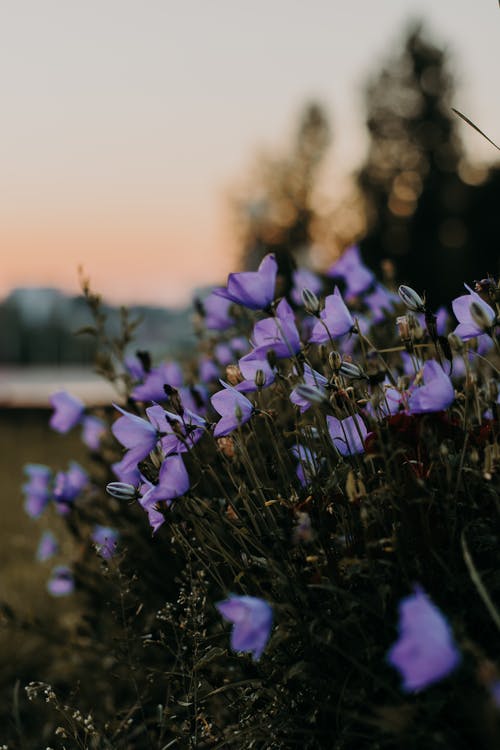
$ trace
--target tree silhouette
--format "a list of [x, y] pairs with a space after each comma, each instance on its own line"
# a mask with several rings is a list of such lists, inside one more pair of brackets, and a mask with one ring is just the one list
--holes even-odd
[[312, 222], [314, 218], [312, 198], [319, 167], [325, 154], [330, 138], [330, 128], [325, 112], [318, 103], [310, 103], [303, 111], [290, 154], [280, 158], [262, 157], [258, 166], [254, 182], [245, 198], [237, 205], [242, 245], [241, 266], [246, 269], [255, 269], [265, 253], [272, 252], [276, 254], [280, 272], [286, 284], [290, 283], [291, 275], [298, 257], [311, 243]]

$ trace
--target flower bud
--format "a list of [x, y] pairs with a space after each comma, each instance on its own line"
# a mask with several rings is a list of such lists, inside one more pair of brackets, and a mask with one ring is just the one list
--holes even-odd
[[329, 363], [333, 371], [338, 371], [342, 364], [342, 358], [341, 354], [337, 351], [332, 351], [329, 355]]
[[240, 383], [243, 379], [240, 369], [237, 365], [231, 364], [226, 366], [226, 380], [230, 385], [235, 386]]
[[361, 380], [363, 379], [367, 379], [367, 376], [359, 366], [353, 363], [343, 361], [339, 369], [339, 374], [352, 379], [357, 379]]
[[301, 294], [305, 310], [309, 314], [317, 316], [319, 312], [320, 308], [320, 303], [317, 296], [314, 292], [307, 288], [303, 288]]
[[464, 352], [464, 343], [458, 335], [454, 333], [450, 333], [447, 338], [450, 346], [451, 350], [460, 353]]
[[312, 403], [321, 403], [326, 401], [325, 392], [324, 390], [308, 384], [304, 383], [299, 383], [295, 389], [296, 394], [301, 398]]
[[123, 482], [112, 482], [107, 484], [106, 488], [106, 492], [111, 496], [117, 499], [122, 500], [131, 500], [135, 498], [137, 494], [137, 490], [133, 485]]
[[265, 372], [261, 369], [257, 369], [255, 373], [254, 380], [255, 384], [257, 388], [261, 388], [265, 385], [266, 379]]
[[405, 305], [410, 311], [423, 313], [425, 311], [425, 303], [421, 296], [409, 286], [401, 285], [398, 290], [398, 294]]
[[470, 314], [474, 322], [485, 332], [491, 329], [494, 323], [494, 315], [492, 316], [484, 305], [477, 301], [473, 301], [470, 305]]
[[411, 340], [410, 325], [409, 317], [406, 315], [397, 317], [396, 322], [398, 328], [398, 332], [400, 337], [403, 342], [407, 342]]

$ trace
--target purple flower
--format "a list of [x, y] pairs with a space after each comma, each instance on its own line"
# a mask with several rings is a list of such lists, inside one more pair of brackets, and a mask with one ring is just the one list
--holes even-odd
[[92, 541], [96, 544], [98, 553], [106, 560], [110, 560], [116, 552], [117, 543], [119, 538], [119, 533], [115, 528], [99, 525], [95, 525], [91, 537]]
[[303, 288], [308, 289], [316, 295], [320, 294], [322, 287], [322, 282], [318, 275], [308, 269], [300, 268], [293, 272], [293, 287], [290, 294], [292, 301], [298, 306], [303, 305], [302, 292]]
[[425, 364], [423, 370], [424, 385], [414, 390], [410, 396], [408, 408], [409, 412], [414, 414], [440, 411], [448, 408], [455, 398], [454, 389], [450, 379], [436, 361], [432, 360], [428, 360]]
[[294, 312], [287, 301], [284, 297], [276, 308], [276, 317], [269, 317], [257, 322], [254, 327], [252, 337], [252, 345], [261, 355], [272, 349], [278, 358], [283, 358], [292, 356], [300, 351], [301, 345], [299, 333], [296, 326]]
[[121, 482], [136, 486], [140, 480], [140, 473], [138, 467], [138, 463], [143, 460], [144, 456], [142, 452], [142, 447], [139, 447], [128, 450], [120, 461], [112, 464], [111, 467], [117, 479]]
[[[303, 378], [306, 385], [316, 388], [322, 393], [326, 395], [325, 387], [328, 382], [327, 378], [310, 367], [309, 365], [305, 364], [304, 367], [304, 374]], [[300, 412], [303, 413], [309, 409], [311, 405], [311, 401], [304, 397], [304, 395], [298, 391], [296, 386], [290, 393], [290, 400], [300, 408]]]
[[131, 394], [132, 398], [143, 402], [150, 401], [161, 401], [166, 399], [166, 395], [164, 387], [166, 384], [176, 388], [181, 387], [183, 380], [182, 370], [176, 362], [166, 362], [153, 369], [145, 378], [144, 383], [135, 387]]
[[214, 290], [203, 301], [203, 305], [205, 316], [204, 321], [207, 329], [221, 331], [225, 330], [234, 324], [234, 319], [229, 313], [229, 309], [232, 303], [230, 299], [227, 299], [220, 295]]
[[230, 643], [233, 650], [239, 652], [250, 652], [254, 661], [258, 661], [268, 642], [272, 628], [273, 614], [271, 606], [265, 601], [259, 598], [250, 596], [240, 596], [230, 595], [228, 599], [214, 605], [226, 621], [233, 623]]
[[466, 285], [464, 285], [469, 292], [469, 294], [458, 297], [452, 301], [452, 306], [454, 314], [459, 321], [459, 325], [455, 328], [454, 333], [465, 340], [484, 334], [485, 330], [477, 321], [477, 317], [473, 316], [471, 310], [471, 305], [475, 302], [479, 307], [485, 319], [492, 328], [496, 318], [495, 312], [480, 296]]
[[42, 535], [39, 542], [36, 553], [36, 560], [40, 562], [45, 562], [56, 554], [59, 550], [59, 546], [55, 536], [50, 530], [45, 530]]
[[64, 391], [60, 391], [51, 395], [50, 402], [54, 409], [54, 411], [50, 419], [50, 427], [60, 433], [68, 433], [80, 420], [84, 411], [84, 405], [81, 400]]
[[184, 409], [182, 416], [166, 411], [159, 405], [155, 405], [145, 410], [151, 423], [156, 426], [158, 432], [161, 436], [160, 440], [163, 451], [167, 455], [186, 452], [192, 448], [203, 435], [206, 423], [205, 419], [187, 409]]
[[317, 320], [313, 328], [310, 340], [311, 343], [323, 343], [328, 341], [330, 336], [334, 338], [340, 337], [350, 332], [354, 325], [354, 321], [344, 301], [337, 286], [332, 295], [328, 295], [325, 299], [325, 308], [321, 311], [320, 316], [321, 320]]
[[364, 302], [368, 307], [372, 315], [373, 321], [377, 323], [384, 321], [388, 312], [391, 312], [394, 304], [399, 302], [399, 297], [387, 289], [381, 284], [377, 284], [374, 291], [370, 294], [364, 297]]
[[274, 298], [275, 287], [277, 272], [277, 263], [273, 254], [268, 254], [262, 261], [257, 272], [247, 272], [233, 273], [228, 276], [227, 289], [222, 288], [214, 290], [213, 294], [254, 310], [264, 309], [268, 307]]
[[106, 430], [106, 426], [102, 420], [94, 416], [89, 415], [84, 417], [82, 423], [82, 439], [86, 446], [92, 451], [97, 452], [100, 447], [100, 441]]
[[201, 382], [205, 383], [209, 383], [212, 381], [218, 381], [220, 374], [219, 369], [210, 357], [206, 356], [200, 357], [199, 366], [199, 377]]
[[55, 475], [53, 495], [58, 512], [64, 514], [69, 511], [69, 507], [87, 485], [89, 480], [88, 474], [78, 463], [74, 461], [70, 463], [70, 468], [65, 472], [60, 471]]
[[275, 379], [275, 371], [270, 365], [264, 353], [252, 351], [239, 360], [239, 368], [245, 380], [235, 386], [237, 390], [244, 393], [249, 392], [256, 391], [258, 388], [255, 381], [256, 373], [260, 370], [264, 376], [264, 384], [260, 387], [267, 387], [273, 383]]
[[360, 294], [368, 289], [375, 279], [374, 274], [363, 264], [358, 246], [354, 245], [346, 249], [338, 260], [327, 270], [326, 275], [334, 278], [339, 277], [343, 279], [346, 285], [346, 294], [354, 296]]
[[225, 366], [232, 363], [234, 360], [234, 356], [232, 351], [230, 347], [227, 343], [221, 342], [214, 347], [214, 355], [217, 360], [221, 365]]
[[129, 481], [123, 477], [128, 471], [132, 471], [134, 467], [152, 451], [156, 444], [159, 437], [157, 429], [147, 420], [125, 411], [115, 404], [115, 408], [119, 410], [123, 416], [114, 422], [111, 429], [114, 435], [117, 439], [125, 448], [129, 449], [129, 455], [125, 461], [120, 462], [120, 475], [116, 474], [121, 481]]
[[317, 454], [311, 450], [306, 446], [300, 444], [291, 448], [291, 452], [298, 461], [296, 473], [302, 487], [306, 487], [317, 474], [319, 470], [319, 462]]
[[142, 496], [139, 501], [143, 508], [148, 509], [160, 502], [165, 502], [168, 506], [172, 500], [186, 493], [190, 486], [190, 480], [181, 455], [170, 455], [165, 458], [159, 471], [158, 484], [154, 485], [148, 482], [141, 487]]
[[399, 605], [399, 638], [387, 654], [387, 661], [400, 672], [403, 679], [402, 689], [406, 692], [418, 691], [444, 678], [458, 666], [461, 656], [454, 642], [451, 629], [443, 615], [418, 585], [414, 594], [402, 600]]
[[140, 359], [136, 356], [126, 356], [124, 362], [125, 366], [127, 370], [131, 376], [133, 380], [138, 381], [142, 381], [145, 375], [144, 367]]
[[364, 452], [364, 442], [368, 434], [367, 429], [360, 415], [354, 415], [341, 420], [327, 415], [327, 424], [330, 436], [335, 447], [343, 457]]
[[221, 437], [227, 435], [235, 429], [247, 422], [253, 414], [254, 408], [251, 402], [237, 390], [223, 381], [220, 381], [224, 388], [224, 390], [218, 392], [211, 397], [211, 402], [213, 407], [222, 417], [214, 428], [214, 437]]
[[24, 496], [24, 508], [26, 513], [32, 518], [36, 519], [40, 517], [50, 500], [51, 494], [50, 486], [52, 475], [51, 469], [45, 465], [37, 464], [27, 464], [24, 468], [24, 472], [28, 477], [28, 481], [23, 484], [22, 489]]
[[47, 583], [47, 588], [50, 594], [56, 597], [60, 597], [70, 594], [74, 591], [74, 580], [72, 572], [69, 566], [61, 565], [55, 567], [52, 571], [51, 576]]

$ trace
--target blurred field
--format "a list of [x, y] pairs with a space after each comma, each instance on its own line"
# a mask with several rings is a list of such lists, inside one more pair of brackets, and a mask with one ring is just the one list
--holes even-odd
[[50, 414], [49, 409], [0, 409], [0, 474], [2, 485], [0, 504], [1, 521], [0, 530], [0, 600], [5, 601], [28, 616], [52, 606], [53, 601], [45, 591], [45, 582], [54, 561], [41, 564], [35, 562], [34, 555], [42, 530], [48, 526], [48, 519], [43, 517], [37, 521], [33, 521], [24, 513], [21, 486], [24, 480], [23, 467], [26, 463], [38, 463], [47, 464], [55, 469], [64, 468], [71, 459], [84, 463], [85, 451], [77, 430], [65, 436], [53, 432], [48, 425]]

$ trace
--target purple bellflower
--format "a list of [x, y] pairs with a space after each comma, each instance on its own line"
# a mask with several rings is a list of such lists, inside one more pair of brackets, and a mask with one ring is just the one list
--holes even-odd
[[[304, 364], [304, 375], [303, 377], [305, 384], [317, 389], [326, 396], [325, 386], [327, 385], [328, 379], [324, 376], [313, 369], [308, 364]], [[311, 401], [305, 398], [304, 394], [297, 391], [297, 387], [290, 392], [290, 401], [300, 408], [300, 412], [303, 413], [309, 409], [311, 405]]]
[[141, 489], [142, 495], [139, 501], [143, 508], [148, 509], [160, 502], [165, 502], [168, 506], [174, 498], [178, 497], [186, 493], [190, 486], [190, 480], [181, 455], [170, 455], [165, 458], [159, 471], [158, 484], [156, 485], [146, 482]]
[[259, 387], [256, 383], [256, 375], [259, 370], [263, 373], [264, 382], [260, 387], [267, 387], [273, 383], [275, 379], [275, 371], [270, 365], [265, 354], [258, 351], [253, 351], [240, 359], [238, 364], [241, 372], [244, 378], [242, 382], [235, 386], [238, 391], [242, 393], [256, 391]]
[[144, 378], [146, 373], [145, 372], [144, 367], [140, 359], [136, 356], [129, 356], [131, 355], [125, 357], [124, 363], [126, 369], [134, 381], [142, 381]]
[[70, 506], [87, 485], [89, 481], [89, 477], [87, 473], [78, 463], [73, 461], [70, 464], [69, 470], [65, 472], [59, 471], [55, 477], [53, 494], [57, 511], [63, 515], [69, 512]]
[[165, 455], [169, 455], [175, 453], [183, 453], [189, 451], [198, 441], [203, 435], [206, 423], [205, 419], [185, 408], [181, 416], [171, 412], [165, 411], [160, 405], [154, 405], [146, 410], [150, 422], [157, 427], [158, 433], [161, 437], [160, 442]]
[[231, 432], [247, 422], [251, 417], [254, 411], [252, 403], [235, 388], [221, 380], [224, 389], [214, 394], [211, 398], [211, 402], [213, 407], [222, 417], [216, 425], [214, 431], [214, 437], [221, 437], [227, 435]]
[[338, 260], [327, 270], [326, 275], [334, 278], [339, 277], [343, 279], [346, 285], [346, 294], [350, 296], [356, 296], [366, 291], [375, 280], [374, 274], [363, 264], [358, 246], [354, 245], [346, 249]]
[[176, 388], [181, 387], [183, 380], [183, 375], [180, 366], [174, 362], [165, 362], [152, 370], [147, 374], [143, 383], [135, 387], [131, 394], [133, 399], [144, 402], [149, 401], [162, 401], [166, 399], [166, 395], [164, 387], [166, 384]]
[[424, 385], [414, 390], [411, 394], [409, 399], [408, 408], [409, 412], [413, 414], [441, 411], [447, 409], [451, 404], [455, 397], [453, 385], [450, 379], [436, 361], [432, 360], [425, 361], [423, 371]]
[[399, 605], [399, 638], [387, 654], [387, 661], [400, 672], [403, 680], [402, 689], [406, 692], [419, 691], [449, 675], [458, 666], [461, 656], [454, 642], [451, 629], [445, 618], [421, 588], [417, 586], [414, 594], [402, 600]]
[[[155, 447], [159, 439], [158, 431], [151, 422], [128, 412], [115, 404], [115, 408], [124, 415], [114, 422], [111, 429], [114, 435], [121, 444], [128, 449], [121, 461], [113, 465], [113, 470], [120, 481], [136, 484], [138, 480], [137, 466]], [[150, 409], [162, 408], [157, 406]]]
[[234, 362], [235, 357], [231, 348], [228, 343], [223, 342], [219, 342], [214, 348], [214, 357], [221, 365], [225, 366]]
[[308, 486], [311, 482], [312, 478], [316, 476], [319, 470], [319, 460], [317, 454], [311, 450], [306, 446], [300, 444], [291, 448], [291, 452], [298, 461], [296, 472], [296, 474], [302, 487]]
[[335, 447], [342, 456], [349, 456], [364, 452], [364, 443], [368, 433], [363, 420], [360, 415], [354, 415], [341, 420], [331, 416], [327, 416], [327, 425], [330, 436]]
[[334, 338], [340, 337], [348, 333], [353, 329], [354, 321], [337, 286], [332, 295], [328, 295], [325, 299], [325, 307], [320, 314], [320, 320], [317, 320], [312, 331], [310, 342], [320, 344], [328, 341], [330, 336]]
[[119, 533], [115, 528], [95, 524], [91, 537], [97, 548], [97, 550], [103, 559], [110, 560], [115, 554], [119, 537]]
[[268, 642], [272, 628], [273, 614], [271, 606], [265, 601], [259, 598], [250, 596], [240, 596], [230, 595], [228, 599], [214, 605], [226, 621], [233, 623], [230, 643], [233, 650], [237, 652], [250, 652], [254, 661], [259, 660]]
[[209, 383], [213, 381], [217, 381], [219, 379], [220, 375], [219, 369], [212, 359], [207, 356], [202, 356], [199, 361], [199, 378], [202, 383]]
[[91, 451], [96, 452], [99, 450], [101, 438], [106, 433], [106, 427], [103, 421], [97, 417], [90, 415], [83, 417], [82, 424], [82, 439], [84, 443]]
[[36, 519], [40, 517], [51, 499], [51, 488], [52, 472], [50, 468], [44, 465], [38, 464], [27, 464], [24, 468], [24, 473], [28, 476], [28, 481], [23, 484], [22, 489], [24, 496], [24, 508], [26, 513], [32, 518]]
[[40, 562], [44, 562], [56, 555], [59, 550], [59, 546], [55, 536], [49, 529], [43, 532], [36, 551], [36, 560]]
[[74, 578], [71, 570], [68, 566], [62, 565], [58, 565], [52, 571], [51, 576], [47, 583], [47, 589], [52, 596], [59, 597], [71, 594], [74, 590]]
[[50, 395], [50, 402], [54, 409], [49, 423], [51, 428], [60, 433], [64, 434], [70, 431], [81, 419], [85, 408], [83, 402], [65, 391], [60, 391]]
[[303, 306], [302, 291], [304, 288], [308, 289], [316, 295], [320, 294], [322, 287], [322, 282], [319, 276], [313, 272], [305, 268], [299, 268], [293, 272], [293, 287], [290, 294], [292, 301], [298, 306]]
[[469, 294], [460, 296], [452, 301], [452, 309], [460, 324], [455, 328], [454, 333], [464, 340], [480, 336], [485, 333], [485, 329], [480, 325], [471, 312], [471, 305], [475, 302], [479, 307], [490, 328], [494, 325], [496, 317], [495, 312], [492, 307], [485, 302], [478, 294], [465, 284]]
[[277, 264], [274, 254], [267, 254], [256, 272], [249, 272], [231, 273], [228, 277], [227, 288], [217, 289], [212, 293], [253, 310], [266, 309], [274, 299], [277, 271]]
[[392, 312], [393, 306], [399, 302], [399, 296], [391, 292], [381, 284], [377, 283], [373, 292], [364, 297], [364, 302], [368, 307], [371, 313], [372, 319], [374, 323], [379, 323], [385, 320], [388, 312]]
[[234, 319], [229, 313], [232, 301], [220, 295], [214, 289], [202, 302], [205, 315], [204, 319], [205, 327], [210, 330], [224, 331], [235, 323]]
[[268, 351], [272, 349], [278, 358], [284, 358], [292, 356], [296, 354], [300, 351], [301, 345], [299, 333], [296, 326], [294, 312], [287, 301], [284, 297], [278, 305], [276, 309], [276, 317], [269, 317], [257, 322], [254, 327], [252, 337], [252, 345], [260, 354], [264, 354]]

